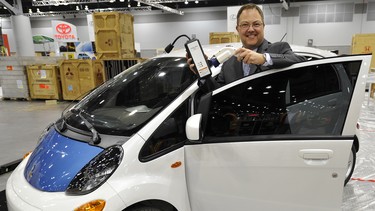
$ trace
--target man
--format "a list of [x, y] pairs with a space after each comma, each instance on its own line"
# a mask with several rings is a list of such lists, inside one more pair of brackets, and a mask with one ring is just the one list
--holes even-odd
[[[221, 86], [246, 76], [262, 71], [273, 68], [280, 68], [289, 66], [295, 63], [305, 61], [304, 57], [294, 54], [289, 44], [285, 42], [269, 43], [264, 37], [264, 16], [262, 10], [256, 4], [246, 4], [240, 8], [237, 14], [237, 24], [236, 29], [240, 37], [243, 47], [236, 50], [235, 55], [227, 61], [223, 63], [221, 71], [216, 79], [217, 85]], [[188, 62], [190, 69], [194, 70], [194, 65], [189, 57]]]

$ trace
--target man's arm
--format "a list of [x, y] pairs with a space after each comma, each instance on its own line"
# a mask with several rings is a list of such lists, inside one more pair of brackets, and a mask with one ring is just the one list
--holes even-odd
[[268, 67], [273, 68], [280, 68], [289, 66], [296, 63], [306, 61], [306, 58], [298, 55], [293, 52], [289, 44], [285, 42], [277, 42], [270, 45], [266, 52], [270, 55], [272, 61], [272, 65]]

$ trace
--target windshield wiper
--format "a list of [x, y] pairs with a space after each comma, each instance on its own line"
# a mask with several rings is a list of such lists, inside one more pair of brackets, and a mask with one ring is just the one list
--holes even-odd
[[92, 144], [96, 145], [100, 143], [101, 142], [101, 138], [99, 134], [92, 124], [80, 113], [82, 113], [82, 109], [74, 108], [70, 110], [74, 113], [76, 113], [77, 111], [78, 116], [82, 119], [87, 128], [91, 131], [92, 135], [92, 142], [89, 143]]

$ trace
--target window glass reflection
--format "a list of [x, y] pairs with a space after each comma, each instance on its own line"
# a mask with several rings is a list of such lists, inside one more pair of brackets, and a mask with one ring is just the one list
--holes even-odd
[[[206, 131], [206, 136], [233, 136], [283, 134], [293, 134], [300, 135], [304, 134], [317, 135], [331, 135], [340, 134], [343, 126], [351, 95], [353, 82], [349, 71], [344, 71], [348, 69], [348, 64], [328, 64], [326, 65], [319, 65], [290, 70], [273, 74], [243, 83], [220, 93], [214, 96], [208, 122], [208, 127]], [[354, 65], [351, 71], [358, 69], [359, 65]]]

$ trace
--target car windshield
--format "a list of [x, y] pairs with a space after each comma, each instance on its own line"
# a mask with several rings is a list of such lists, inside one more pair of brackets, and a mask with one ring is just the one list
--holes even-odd
[[67, 124], [74, 130], [85, 131], [89, 131], [86, 125], [82, 123], [82, 117], [92, 124], [97, 131], [102, 134], [130, 136], [137, 131], [144, 125], [154, 116], [170, 103], [191, 84], [196, 78], [194, 74], [190, 71], [185, 58], [175, 58], [154, 58], [133, 66], [116, 76], [99, 87], [88, 95], [75, 106], [79, 111], [80, 116], [71, 110], [65, 113], [64, 117]]

